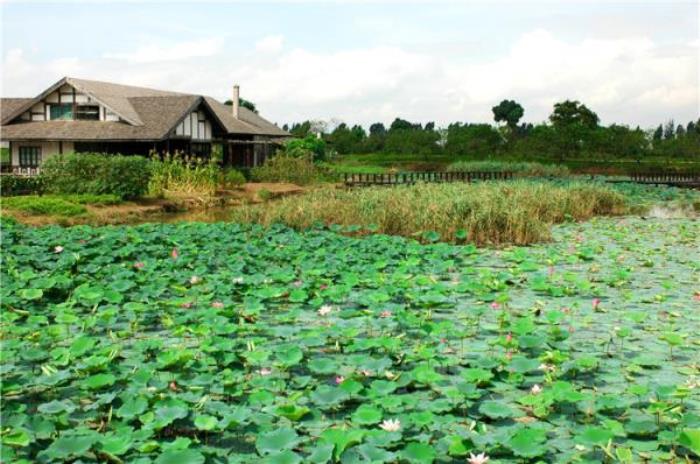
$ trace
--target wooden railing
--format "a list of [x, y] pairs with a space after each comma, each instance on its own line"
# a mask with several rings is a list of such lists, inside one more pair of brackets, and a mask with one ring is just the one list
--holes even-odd
[[680, 185], [685, 184], [700, 185], [700, 173], [690, 174], [684, 174], [664, 172], [656, 172], [654, 173], [632, 173], [630, 176], [630, 180], [635, 183], [654, 184]]
[[466, 182], [490, 180], [508, 180], [513, 178], [513, 172], [409, 172], [405, 173], [379, 174], [355, 174], [345, 173], [343, 177], [344, 183], [349, 186], [382, 185], [391, 185], [414, 184], [418, 182], [434, 183], [455, 182]]
[[0, 172], [4, 175], [30, 176], [35, 176], [41, 173], [41, 167], [24, 167], [16, 166], [2, 165]]

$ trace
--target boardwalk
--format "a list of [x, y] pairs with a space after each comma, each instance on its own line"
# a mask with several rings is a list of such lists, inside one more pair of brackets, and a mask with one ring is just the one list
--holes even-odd
[[414, 184], [418, 182], [440, 183], [451, 182], [466, 182], [492, 180], [508, 180], [513, 178], [513, 172], [406, 172], [408, 173], [385, 174], [344, 174], [344, 183], [349, 186], [386, 185], [391, 185]]

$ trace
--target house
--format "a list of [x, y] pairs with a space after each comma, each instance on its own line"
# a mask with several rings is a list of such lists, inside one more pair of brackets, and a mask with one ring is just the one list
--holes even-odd
[[248, 167], [261, 164], [289, 134], [239, 103], [239, 86], [233, 86], [233, 104], [226, 105], [209, 96], [172, 92], [105, 82], [64, 77], [34, 98], [0, 98], [0, 140], [10, 166], [4, 166], [14, 172], [27, 173], [35, 172], [42, 162], [52, 155], [73, 152], [96, 152], [147, 155], [152, 152], [163, 153], [181, 152], [208, 158], [215, 149], [221, 156], [222, 165]]

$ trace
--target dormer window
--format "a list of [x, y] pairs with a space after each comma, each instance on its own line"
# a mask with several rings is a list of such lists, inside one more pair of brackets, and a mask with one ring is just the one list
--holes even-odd
[[76, 120], [100, 120], [100, 110], [99, 106], [93, 105], [81, 105], [76, 107]]
[[51, 104], [50, 107], [50, 120], [73, 120], [73, 104]]

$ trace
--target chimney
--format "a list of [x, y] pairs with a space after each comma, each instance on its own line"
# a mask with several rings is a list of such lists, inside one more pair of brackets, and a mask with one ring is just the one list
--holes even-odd
[[240, 94], [240, 92], [239, 85], [235, 84], [233, 87], [232, 104], [232, 114], [234, 118], [239, 119]]

